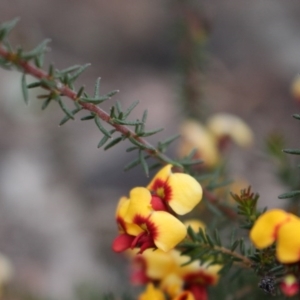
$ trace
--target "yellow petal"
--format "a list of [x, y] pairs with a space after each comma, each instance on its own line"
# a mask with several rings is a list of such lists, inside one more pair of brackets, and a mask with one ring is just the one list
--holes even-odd
[[159, 171], [154, 177], [150, 183], [147, 187], [150, 191], [156, 190], [156, 184], [157, 180], [161, 181], [162, 182], [166, 182], [169, 177], [170, 176], [172, 172], [171, 173], [172, 165], [170, 164], [168, 164]]
[[161, 282], [160, 286], [162, 290], [164, 290], [171, 298], [174, 297], [179, 294], [182, 290], [184, 283], [183, 279], [177, 274], [176, 273], [172, 273], [168, 275], [161, 281]]
[[125, 217], [125, 221], [129, 223], [134, 223], [134, 220], [137, 216], [143, 218], [147, 218], [151, 212], [152, 211], [151, 204], [151, 194], [148, 189], [147, 189], [143, 187], [136, 187], [130, 191], [130, 199], [127, 212]]
[[138, 300], [165, 300], [165, 297], [163, 293], [160, 289], [155, 288], [153, 284], [151, 283], [149, 283], [146, 288], [146, 291], [139, 296]]
[[216, 114], [208, 120], [207, 125], [208, 128], [217, 138], [221, 138], [225, 136], [229, 136], [237, 145], [244, 147], [250, 146], [253, 142], [253, 135], [252, 131], [248, 125], [240, 118], [234, 115], [229, 114], [225, 113]]
[[171, 188], [171, 199], [167, 200], [170, 206], [178, 215], [183, 215], [189, 212], [201, 201], [202, 197], [202, 190], [201, 186], [198, 181], [191, 176], [187, 174], [181, 173], [173, 173], [169, 177], [168, 184]]
[[282, 263], [294, 263], [299, 261], [300, 259], [300, 219], [298, 218], [287, 223], [283, 224], [280, 228], [278, 232], [278, 236], [276, 248], [276, 255], [278, 260]]
[[182, 222], [181, 222], [171, 214], [164, 211], [156, 211], [151, 214], [149, 218], [149, 222], [153, 230], [149, 227], [148, 229], [151, 233], [155, 244], [158, 248], [166, 252], [172, 249], [185, 238], [187, 232], [186, 228]]
[[250, 232], [250, 239], [254, 244], [256, 248], [261, 249], [265, 248], [271, 245], [277, 238], [277, 234], [280, 227], [283, 224], [290, 221], [292, 219], [296, 217], [288, 213], [283, 210], [279, 209], [273, 209], [266, 212], [259, 217], [252, 228]]
[[117, 206], [116, 211], [116, 218], [120, 217], [124, 218], [125, 215], [127, 211], [129, 203], [129, 199], [128, 198], [124, 196], [125, 197], [121, 197]]
[[145, 259], [146, 265], [146, 272], [147, 276], [153, 280], [156, 280], [164, 278], [174, 267], [174, 262], [173, 258], [170, 254], [169, 252], [165, 252], [159, 249], [154, 250], [152, 249], [147, 249], [140, 255]]

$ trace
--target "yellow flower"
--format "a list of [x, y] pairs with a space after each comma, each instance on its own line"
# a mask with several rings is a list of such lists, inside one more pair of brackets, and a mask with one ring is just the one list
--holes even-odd
[[165, 300], [165, 297], [163, 292], [159, 289], [155, 288], [153, 284], [151, 283], [149, 283], [146, 288], [146, 291], [139, 296], [138, 300]]
[[216, 139], [204, 126], [197, 122], [192, 120], [186, 120], [181, 126], [180, 131], [181, 137], [178, 152], [179, 157], [183, 157], [188, 155], [193, 149], [197, 150], [195, 157], [196, 159], [200, 159], [204, 161], [204, 166], [210, 168], [216, 166], [220, 161], [220, 156]]
[[148, 248], [157, 248], [167, 252], [174, 247], [186, 237], [186, 226], [171, 214], [165, 211], [154, 211], [151, 205], [152, 195], [146, 188], [138, 187], [131, 190], [129, 199], [121, 198], [120, 203], [118, 206], [116, 215], [117, 217], [117, 221], [121, 229], [120, 234], [113, 242], [113, 250], [117, 252], [121, 252], [128, 249], [137, 247], [140, 248], [140, 252], [142, 252]]
[[252, 131], [248, 125], [240, 118], [236, 116], [230, 114], [224, 113], [214, 114], [207, 122], [207, 127], [213, 134], [218, 140], [228, 137], [232, 139], [237, 145], [244, 147], [250, 146], [253, 142], [253, 135]]
[[198, 181], [191, 176], [187, 174], [181, 173], [173, 173], [171, 169], [172, 169], [172, 165], [167, 165], [157, 173], [150, 183], [147, 188], [151, 191], [152, 195], [159, 197], [160, 199], [171, 207], [173, 211], [180, 215], [183, 215], [189, 212], [201, 201], [202, 197], [202, 190], [201, 186]]
[[259, 217], [252, 228], [250, 232], [250, 238], [254, 244], [256, 248], [261, 249], [265, 248], [273, 244], [276, 240], [278, 236], [279, 230], [283, 224], [290, 222], [292, 220], [297, 219], [297, 217], [292, 214], [286, 212], [286, 211], [279, 209], [273, 209], [266, 212]]

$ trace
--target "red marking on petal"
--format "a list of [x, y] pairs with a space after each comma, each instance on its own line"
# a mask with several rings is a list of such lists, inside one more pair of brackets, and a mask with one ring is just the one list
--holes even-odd
[[199, 284], [205, 286], [211, 285], [215, 283], [216, 279], [216, 275], [209, 274], [204, 271], [201, 270], [199, 271], [188, 274], [185, 276], [184, 277], [185, 282], [188, 284]]
[[147, 229], [153, 241], [156, 239], [159, 233], [159, 231], [157, 225], [148, 219], [147, 219], [146, 223]]
[[122, 234], [115, 238], [115, 239], [112, 246], [113, 251], [118, 252], [122, 252], [130, 248], [131, 245], [135, 237], [127, 234]]
[[287, 215], [286, 219], [282, 221], [283, 222], [277, 224], [274, 228], [273, 236], [276, 241], [278, 234], [278, 232], [279, 230], [282, 225], [292, 220], [292, 218], [288, 215]]
[[[168, 181], [164, 181], [160, 179], [156, 179], [153, 184], [151, 188], [151, 191], [155, 193], [155, 195], [158, 195], [163, 201], [167, 202], [171, 200], [172, 196], [172, 189], [170, 185], [169, 186]], [[159, 189], [163, 189], [163, 198], [159, 193]]]
[[126, 231], [126, 227], [124, 219], [118, 216], [116, 219], [117, 225], [118, 223], [119, 228], [125, 232]]

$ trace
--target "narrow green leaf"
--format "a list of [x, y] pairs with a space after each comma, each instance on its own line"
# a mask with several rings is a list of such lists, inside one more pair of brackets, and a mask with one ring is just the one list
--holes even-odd
[[132, 144], [136, 145], [137, 146], [142, 149], [154, 150], [156, 150], [151, 147], [149, 147], [141, 143], [131, 136], [128, 137], [128, 138]]
[[110, 143], [105, 146], [104, 150], [106, 150], [112, 147], [122, 141], [123, 138], [122, 137], [118, 137], [118, 138], [113, 139]]
[[217, 245], [220, 246], [222, 246], [222, 244], [219, 233], [217, 229], [214, 229], [213, 236], [215, 240]]
[[41, 82], [33, 82], [35, 83], [31, 83], [27, 85], [28, 90], [29, 89], [34, 88], [41, 86]]
[[191, 241], [196, 242], [197, 240], [197, 236], [195, 232], [194, 231], [191, 226], [188, 226], [187, 230], [188, 236], [193, 240]]
[[62, 70], [58, 71], [60, 70], [57, 70], [57, 73], [59, 73], [59, 75], [65, 75], [65, 74], [73, 72], [81, 68], [81, 66], [79, 65], [74, 65], [72, 66], [71, 66]]
[[16, 18], [12, 20], [1, 24], [0, 27], [0, 41], [1, 41], [7, 37], [7, 36], [14, 27], [15, 27], [19, 20], [19, 18]]
[[239, 246], [240, 250], [240, 251], [242, 255], [245, 255], [245, 244], [243, 239], [240, 239], [239, 243], [240, 241], [239, 245], [240, 247]]
[[300, 149], [283, 149], [282, 151], [288, 154], [300, 155]]
[[100, 92], [100, 82], [101, 78], [99, 78], [101, 77], [97, 78], [94, 89], [94, 98], [99, 98]]
[[129, 107], [124, 113], [124, 118], [125, 120], [132, 111], [139, 103], [139, 101], [135, 101], [137, 102], [132, 103]]
[[166, 146], [170, 145], [173, 141], [174, 141], [180, 137], [179, 133], [178, 135], [177, 133], [176, 135], [172, 136], [164, 141], [160, 143], [163, 145]]
[[145, 110], [142, 117], [142, 122], [145, 123], [146, 123], [147, 118], [148, 114], [148, 110]]
[[132, 168], [140, 164], [140, 159], [138, 158], [125, 165], [124, 170], [125, 171], [127, 171]]
[[239, 244], [239, 240], [236, 240], [231, 246], [230, 250], [232, 251], [230, 252], [234, 252], [234, 251], [237, 247]]
[[97, 116], [93, 119], [95, 119], [95, 122], [100, 131], [105, 135], [109, 137], [111, 137], [111, 134], [105, 129], [101, 123], [99, 116]]
[[123, 120], [116, 119], [112, 120], [113, 123], [123, 125], [127, 125], [132, 126], [140, 124], [138, 122], [140, 121], [136, 120], [138, 121], [129, 121]]
[[106, 97], [110, 98], [116, 94], [119, 93], [119, 90], [114, 90], [110, 92], [105, 95]]
[[139, 152], [139, 156], [140, 162], [147, 177], [149, 177], [149, 169], [146, 161], [143, 155], [143, 151], [141, 149]]
[[83, 65], [74, 72], [70, 77], [70, 81], [73, 82], [91, 65], [92, 64], [88, 63], [84, 65]]
[[82, 121], [94, 119], [96, 117], [93, 115], [89, 115], [81, 118]]
[[[60, 121], [59, 126], [61, 126], [67, 122], [67, 121], [71, 119], [71, 117], [67, 115], [61, 120], [61, 123]], [[73, 116], [81, 110], [81, 108], [77, 108], [75, 109], [71, 112], [72, 116]]]
[[52, 99], [51, 95], [50, 97], [49, 95], [48, 97], [44, 102], [42, 105], [41, 109], [44, 110], [47, 108], [50, 103]]
[[74, 119], [74, 117], [71, 111], [66, 107], [64, 103], [59, 96], [57, 99], [56, 99], [59, 104], [59, 105], [66, 115], [72, 119], [73, 121]]
[[[118, 115], [120, 115], [122, 113], [122, 109], [121, 104], [118, 100], [115, 105], [116, 110]], [[119, 117], [118, 117], [118, 119], [123, 119]]]
[[292, 117], [296, 119], [300, 120], [300, 114], [294, 114]]
[[24, 100], [26, 104], [27, 106], [28, 104], [28, 92], [26, 80], [26, 75], [27, 74], [23, 73], [21, 81], [22, 87], [22, 92]]
[[40, 43], [37, 47], [30, 51], [25, 53], [23, 53], [22, 58], [26, 60], [28, 60], [33, 59], [33, 58], [38, 56], [45, 52], [47, 49], [47, 44], [52, 40], [48, 39], [46, 39]]
[[85, 86], [82, 86], [77, 93], [76, 97], [79, 98], [80, 98], [83, 92], [84, 92]]
[[41, 78], [41, 85], [45, 86], [50, 89], [55, 89], [56, 87], [56, 83], [53, 81], [48, 80], [43, 78], [42, 80]]
[[139, 147], [135, 146], [133, 146], [128, 148], [127, 147], [126, 152], [129, 152], [139, 149]]
[[158, 129], [146, 132], [143, 132], [138, 135], [142, 137], [147, 137], [155, 134], [164, 130], [164, 128], [160, 128]]
[[209, 234], [206, 233], [206, 239], [209, 245], [213, 248], [215, 245], [212, 239]]
[[98, 148], [102, 147], [108, 140], [110, 138], [107, 136], [105, 134], [98, 144], [97, 147]]
[[300, 190], [295, 190], [297, 191], [293, 191], [282, 194], [278, 196], [279, 199], [283, 199], [292, 198], [296, 196], [300, 195]]

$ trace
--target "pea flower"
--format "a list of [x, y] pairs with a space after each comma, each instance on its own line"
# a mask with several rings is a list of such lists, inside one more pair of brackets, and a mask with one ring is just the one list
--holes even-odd
[[[200, 265], [198, 260], [185, 266], [181, 265], [188, 261], [189, 257], [180, 255], [180, 252], [174, 249], [166, 253], [160, 250], [152, 251], [151, 249], [147, 249], [142, 254], [133, 256], [133, 266], [131, 278], [135, 279], [135, 283], [139, 282], [144, 284], [148, 282], [156, 282], [161, 289], [172, 299], [179, 299], [207, 300], [207, 286], [216, 284], [218, 280], [218, 276], [217, 272], [221, 269], [219, 265], [210, 266], [207, 264]], [[140, 261], [138, 265], [135, 264], [136, 261]], [[137, 281], [137, 277], [143, 280]]]
[[256, 247], [256, 248], [261, 249], [271, 246], [276, 241], [276, 256], [278, 260], [282, 263], [294, 263], [300, 260], [300, 242], [299, 238], [300, 232], [300, 219], [296, 216], [283, 210], [279, 209], [273, 209], [263, 214], [258, 218], [250, 232], [250, 238]]
[[280, 288], [284, 295], [288, 297], [291, 297], [299, 293], [299, 284], [297, 279], [293, 274], [289, 274], [284, 277], [282, 282], [280, 284]]
[[116, 218], [119, 228], [120, 235], [113, 241], [113, 250], [117, 252], [121, 252], [129, 248], [139, 247], [141, 253], [148, 248], [157, 248], [164, 251], [168, 251], [176, 246], [180, 242], [183, 240], [186, 235], [186, 226], [174, 216], [168, 212], [162, 210], [158, 211], [153, 209], [151, 202], [152, 202], [152, 195], [148, 189], [142, 187], [138, 187], [131, 190], [129, 199], [121, 198], [118, 207], [117, 206]]
[[254, 244], [256, 248], [261, 249], [265, 248], [273, 244], [276, 240], [278, 235], [278, 231], [281, 226], [285, 223], [290, 221], [294, 216], [280, 209], [273, 209], [266, 212], [259, 217], [252, 228], [250, 232], [250, 238]]
[[226, 113], [220, 113], [214, 115], [209, 119], [207, 123], [207, 127], [210, 131], [219, 141], [219, 144], [225, 138], [229, 138], [233, 140], [237, 145], [242, 147], [246, 147], [251, 145], [253, 141], [253, 135], [252, 131], [246, 123], [240, 118], [234, 115]]
[[202, 190], [201, 186], [198, 181], [191, 176], [187, 174], [181, 173], [173, 173], [171, 169], [172, 169], [172, 165], [169, 164], [160, 170], [155, 176], [150, 183], [147, 188], [151, 191], [152, 197], [156, 204], [161, 203], [162, 207], [170, 206], [174, 212], [180, 215], [183, 215], [189, 212], [201, 201], [202, 197]]
[[217, 143], [214, 136], [211, 133], [205, 126], [196, 121], [192, 120], [187, 120], [181, 125], [180, 130], [181, 137], [178, 152], [179, 157], [183, 157], [188, 155], [193, 149], [196, 149], [195, 157], [193, 158], [204, 160], [204, 167], [211, 168], [217, 165], [220, 161], [220, 155]]

